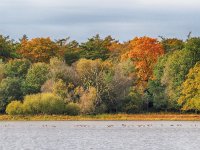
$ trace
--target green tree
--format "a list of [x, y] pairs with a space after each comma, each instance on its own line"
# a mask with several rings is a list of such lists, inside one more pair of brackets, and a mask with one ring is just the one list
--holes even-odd
[[80, 52], [80, 57], [82, 58], [91, 59], [95, 60], [93, 59], [100, 59], [105, 60], [109, 57], [110, 53], [109, 47], [114, 40], [111, 36], [108, 36], [103, 39], [102, 40], [98, 34], [97, 35], [93, 37], [88, 39], [89, 40], [84, 43], [81, 43], [80, 47], [81, 51]]
[[149, 93], [148, 94], [150, 100], [153, 104], [153, 108], [157, 110], [166, 110], [168, 107], [168, 98], [165, 92], [166, 86], [163, 84], [162, 84], [161, 80], [163, 76], [166, 62], [168, 58], [171, 54], [171, 52], [168, 53], [164, 55], [165, 56], [160, 57], [155, 67], [154, 66], [153, 75], [153, 79], [148, 81], [148, 86], [147, 88]]
[[196, 61], [197, 60], [194, 60], [193, 54], [191, 51], [187, 50], [181, 50], [177, 51], [174, 51], [168, 58], [165, 65], [164, 72], [163, 76], [161, 80], [161, 83], [166, 86], [166, 90], [164, 91], [168, 94], [167, 95], [169, 98], [168, 104], [169, 108], [174, 109], [178, 109], [177, 101], [180, 95], [180, 87], [181, 85], [184, 81], [188, 73], [190, 68], [193, 67]]
[[153, 107], [154, 109], [159, 111], [160, 110], [167, 110], [168, 106], [168, 98], [165, 92], [165, 88], [167, 88], [163, 85], [162, 84], [159, 80], [150, 80], [148, 83], [148, 90], [149, 94], [148, 97], [150, 101], [151, 102], [153, 103]]
[[0, 111], [2, 112], [4, 111], [7, 104], [12, 101], [18, 99], [18, 100], [22, 99], [23, 95], [23, 93], [21, 89], [21, 84], [22, 84], [20, 79], [18, 78], [12, 78], [8, 77], [8, 78], [3, 79], [0, 84]]
[[188, 39], [185, 43], [185, 49], [191, 51], [193, 54], [193, 60], [197, 61], [200, 60], [200, 37], [195, 37]]
[[16, 58], [17, 56], [16, 52], [17, 44], [16, 42], [15, 44], [13, 40], [10, 40], [9, 36], [6, 36], [6, 37], [2, 35], [0, 35], [0, 60], [3, 59], [1, 60], [5, 61], [11, 58]]
[[137, 113], [142, 111], [143, 109], [144, 102], [143, 97], [137, 90], [135, 87], [133, 87], [129, 89], [129, 92], [125, 99], [122, 101], [122, 105], [121, 108], [122, 106], [121, 110], [124, 112], [129, 113]]
[[48, 78], [49, 74], [49, 66], [47, 64], [43, 63], [36, 63], [32, 65], [28, 71], [28, 73], [27, 73], [24, 85], [24, 90], [25, 94], [28, 94], [39, 93], [42, 85], [43, 85]]
[[57, 40], [57, 43], [59, 46], [60, 51], [64, 52], [64, 59], [67, 64], [70, 65], [78, 60], [80, 56], [79, 55], [80, 49], [79, 44], [78, 42], [74, 40], [70, 41], [70, 37], [68, 37], [66, 38]]
[[9, 62], [5, 64], [4, 71], [5, 76], [8, 77], [12, 77], [25, 78], [26, 75], [29, 68], [31, 64], [29, 60], [25, 59], [13, 59], [15, 60], [10, 60]]
[[68, 42], [66, 45], [62, 46], [64, 53], [64, 59], [67, 64], [70, 65], [75, 62], [80, 58], [80, 50], [79, 43], [77, 41], [73, 40], [73, 41]]
[[165, 52], [166, 53], [171, 52], [177, 50], [182, 50], [184, 47], [184, 42], [181, 40], [174, 38], [163, 38], [162, 36], [161, 44], [163, 45]]

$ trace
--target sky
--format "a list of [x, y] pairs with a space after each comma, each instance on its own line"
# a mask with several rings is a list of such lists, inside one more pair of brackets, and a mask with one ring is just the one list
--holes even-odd
[[0, 34], [7, 35], [16, 40], [20, 38], [25, 34], [30, 38], [39, 37], [50, 37], [53, 39], [57, 39], [69, 37], [74, 40], [78, 40], [80, 42], [84, 41], [98, 33], [103, 37], [110, 35], [114, 38], [120, 41], [126, 41], [138, 36], [148, 36], [157, 38], [159, 36], [167, 37], [169, 38], [173, 37], [185, 39], [190, 31], [192, 32], [192, 36], [200, 36], [200, 0], [0, 0]]

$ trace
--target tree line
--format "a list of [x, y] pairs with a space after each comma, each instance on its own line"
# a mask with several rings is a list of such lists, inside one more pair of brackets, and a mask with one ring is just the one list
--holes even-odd
[[198, 112], [200, 109], [200, 37], [193, 37], [189, 36], [185, 41], [175, 38], [166, 38], [160, 37], [159, 39], [148, 37], [136, 37], [131, 40], [123, 42], [118, 41], [109, 36], [102, 38], [98, 34], [81, 43], [69, 38], [54, 40], [47, 38], [37, 38], [29, 39], [25, 34], [19, 41], [15, 41], [6, 36], [0, 35], [0, 112], [13, 115], [28, 114], [65, 114], [69, 115], [88, 114], [115, 113], [130, 113], [153, 112], [167, 111], [180, 112]]

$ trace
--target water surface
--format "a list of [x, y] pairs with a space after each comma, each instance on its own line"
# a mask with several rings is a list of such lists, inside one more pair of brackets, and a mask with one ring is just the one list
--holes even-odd
[[196, 150], [200, 149], [200, 122], [185, 121], [47, 121], [30, 121], [28, 122], [0, 122], [0, 150], [148, 150]]

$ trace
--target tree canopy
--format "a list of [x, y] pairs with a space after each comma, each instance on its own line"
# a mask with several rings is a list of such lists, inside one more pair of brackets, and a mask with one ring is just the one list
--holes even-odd
[[98, 34], [81, 43], [75, 40], [71, 40], [69, 37], [52, 41], [49, 37], [45, 37], [29, 39], [24, 35], [19, 41], [15, 41], [6, 36], [0, 35], [0, 112], [13, 115], [40, 114], [65, 114], [69, 115], [88, 114], [113, 113], [128, 113], [151, 112], [167, 111], [178, 112], [182, 111], [200, 112], [200, 82], [200, 37], [189, 37], [185, 40], [174, 38], [166, 38], [162, 37], [158, 39], [145, 36], [143, 37], [136, 37], [128, 41], [121, 42], [112, 38], [111, 36], [101, 37]]

